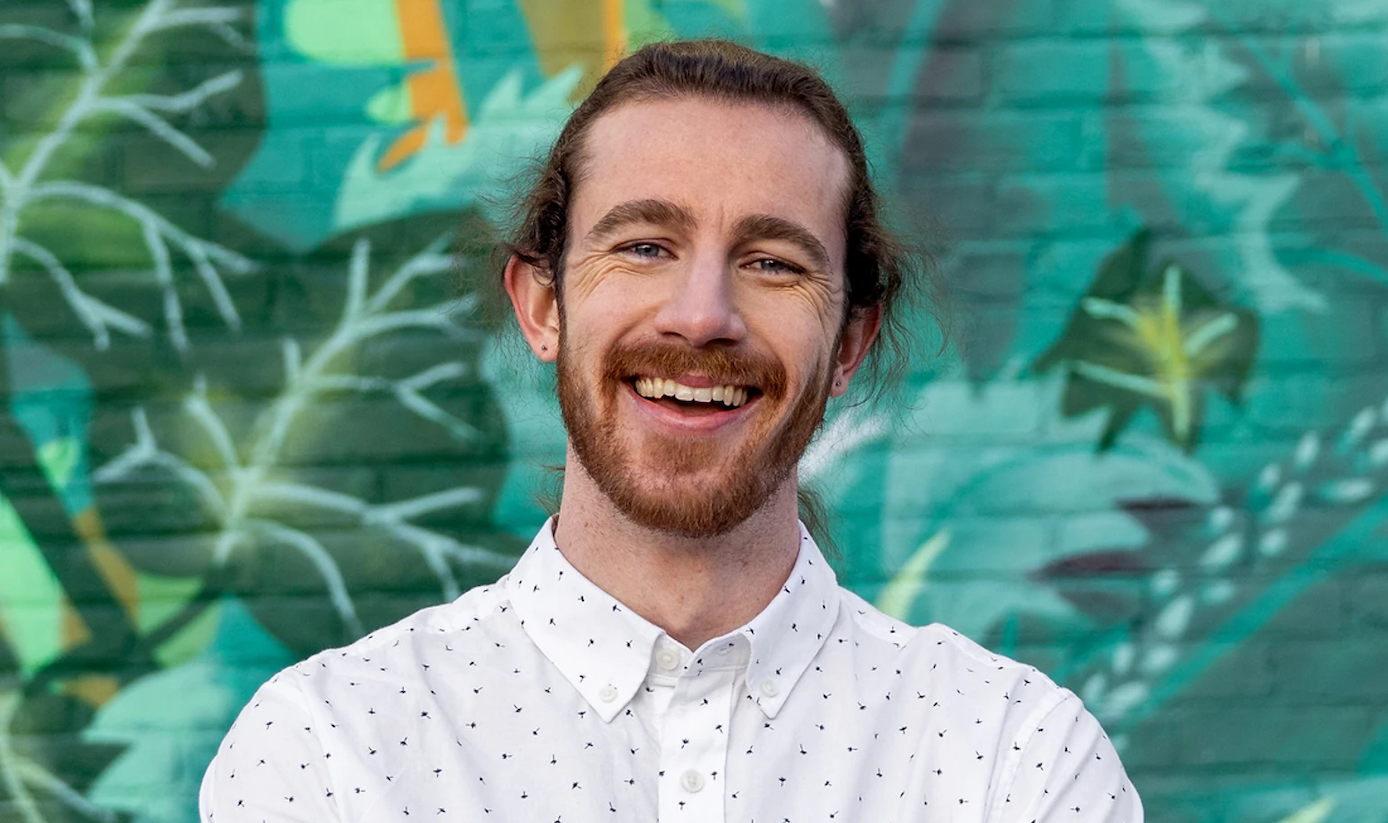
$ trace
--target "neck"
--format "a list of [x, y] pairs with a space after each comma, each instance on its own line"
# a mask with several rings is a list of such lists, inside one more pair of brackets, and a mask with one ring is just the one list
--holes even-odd
[[564, 487], [554, 539], [566, 559], [583, 575], [634, 612], [661, 628], [690, 650], [743, 625], [759, 614], [781, 589], [796, 562], [800, 543], [795, 473], [759, 511], [726, 534], [709, 537], [688, 538], [642, 527], [619, 512], [597, 487], [570, 449], [566, 465]]

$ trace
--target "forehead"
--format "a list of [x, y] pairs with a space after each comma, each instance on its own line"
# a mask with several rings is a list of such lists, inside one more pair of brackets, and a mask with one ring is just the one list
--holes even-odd
[[766, 214], [798, 222], [817, 234], [839, 261], [843, 244], [843, 207], [849, 167], [843, 153], [807, 115], [787, 107], [699, 98], [683, 98], [632, 102], [605, 113], [592, 123], [584, 144], [581, 178], [574, 196], [571, 228], [581, 234], [613, 204], [632, 200], [663, 199], [688, 207], [701, 226], [730, 225], [747, 214]]

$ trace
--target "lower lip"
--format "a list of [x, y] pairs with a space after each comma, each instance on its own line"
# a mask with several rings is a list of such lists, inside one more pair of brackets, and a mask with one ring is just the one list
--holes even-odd
[[649, 416], [662, 426], [689, 434], [713, 433], [723, 428], [740, 422], [746, 415], [749, 409], [759, 401], [759, 396], [749, 398], [742, 406], [711, 414], [685, 415], [650, 401], [639, 395], [630, 383], [625, 383], [626, 389], [625, 394], [636, 406], [639, 411]]

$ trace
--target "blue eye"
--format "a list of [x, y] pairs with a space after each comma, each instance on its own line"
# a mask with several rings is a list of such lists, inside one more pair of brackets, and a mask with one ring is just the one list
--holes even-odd
[[640, 257], [655, 258], [660, 256], [662, 252], [661, 247], [653, 243], [637, 243], [625, 248], [626, 251]]
[[786, 274], [798, 274], [803, 273], [803, 270], [785, 261], [773, 258], [762, 258], [752, 262], [752, 264], [757, 270], [769, 273]]

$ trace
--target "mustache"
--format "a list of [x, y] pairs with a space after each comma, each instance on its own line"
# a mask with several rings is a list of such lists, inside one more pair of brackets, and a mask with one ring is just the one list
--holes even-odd
[[684, 374], [700, 374], [717, 384], [753, 386], [772, 399], [785, 396], [788, 380], [784, 366], [774, 358], [752, 351], [739, 351], [722, 348], [695, 348], [674, 342], [652, 341], [647, 343], [627, 344], [616, 347], [606, 357], [604, 372], [610, 380], [625, 380], [637, 375], [677, 376]]

